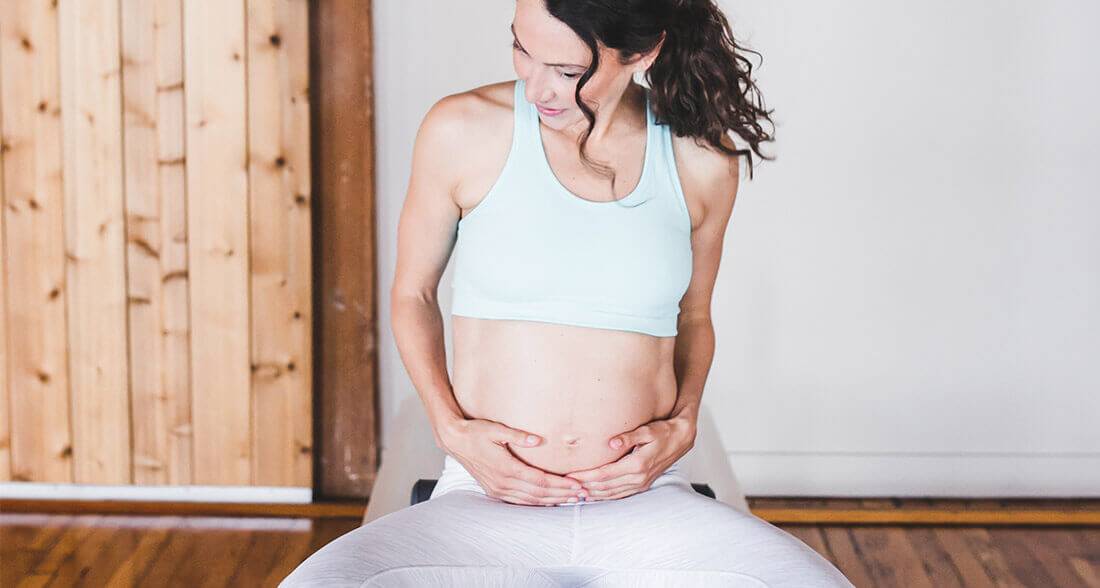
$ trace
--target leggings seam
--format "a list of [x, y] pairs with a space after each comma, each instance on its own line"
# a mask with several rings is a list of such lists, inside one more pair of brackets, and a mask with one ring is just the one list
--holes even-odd
[[573, 507], [573, 513], [572, 536], [570, 552], [568, 563], [569, 565], [573, 565], [576, 560], [579, 540], [580, 525], [579, 524], [581, 505], [576, 503]]

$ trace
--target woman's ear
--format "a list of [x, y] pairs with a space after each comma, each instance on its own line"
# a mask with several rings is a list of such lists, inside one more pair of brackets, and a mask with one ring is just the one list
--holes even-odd
[[636, 72], [644, 73], [646, 71], [650, 68], [660, 55], [667, 33], [662, 31], [660, 39], [654, 48], [647, 52], [639, 55], [637, 61], [639, 68]]

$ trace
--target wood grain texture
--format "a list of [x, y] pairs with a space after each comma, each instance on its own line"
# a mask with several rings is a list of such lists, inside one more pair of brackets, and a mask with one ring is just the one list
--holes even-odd
[[371, 492], [379, 462], [378, 421], [378, 330], [376, 273], [373, 96], [371, 2], [315, 1], [310, 36], [314, 54], [310, 75], [315, 87], [314, 162], [317, 226], [319, 235], [317, 266], [319, 288], [317, 318], [318, 415], [319, 431], [317, 494], [322, 497], [366, 498]]
[[822, 526], [822, 535], [831, 555], [830, 561], [842, 571], [855, 586], [860, 587], [874, 586], [874, 582], [859, 547], [852, 536], [850, 528], [832, 525], [834, 526]]
[[313, 474], [313, 353], [309, 8], [308, 0], [96, 0], [65, 2], [45, 1], [0, 2], [0, 481], [162, 485], [312, 486]]
[[185, 485], [192, 481], [190, 366], [187, 247], [182, 28], [180, 0], [122, 0], [123, 131], [124, 135], [128, 287], [129, 348], [131, 357], [130, 382], [134, 485]]
[[192, 408], [194, 465], [192, 482], [198, 484], [250, 485], [252, 469], [250, 367], [248, 184], [244, 5], [241, 1], [196, 0], [183, 3], [184, 24], [188, 216], [189, 242]]
[[119, 8], [117, 0], [59, 3], [62, 133], [64, 183], [68, 339], [74, 482], [93, 484], [130, 484], [131, 477], [130, 420], [126, 318], [125, 245], [122, 161], [121, 90]]
[[71, 431], [66, 311], [67, 289], [61, 138], [62, 134], [59, 59], [58, 14], [49, 2], [0, 2], [0, 88], [4, 157], [4, 203], [5, 251], [19, 253], [5, 257], [5, 272], [9, 374], [10, 479], [14, 481], [73, 482], [73, 451]]
[[934, 585], [921, 565], [920, 560], [902, 528], [898, 527], [862, 527], [852, 529], [852, 537], [869, 569], [871, 576], [877, 585], [890, 586], [904, 586], [918, 588], [930, 588]]
[[[121, 586], [275, 586], [310, 554], [362, 523], [359, 517], [340, 519], [230, 518], [226, 517], [14, 515], [0, 514], [0, 555], [6, 564], [0, 568], [0, 586], [30, 586], [83, 584]], [[915, 585], [993, 587], [1052, 586], [1073, 588], [1097, 586], [1095, 567], [1100, 558], [1100, 528], [922, 527], [897, 528], [825, 525], [780, 525], [837, 566], [859, 588], [890, 588]], [[873, 532], [853, 542], [848, 539], [864, 531]], [[859, 546], [873, 544], [868, 552]]]
[[312, 307], [310, 130], [308, 11], [306, 0], [248, 0], [248, 110], [250, 217], [252, 384], [253, 445], [252, 484], [269, 486], [310, 486], [312, 479], [313, 428], [310, 420], [312, 397]]
[[[9, 407], [10, 397], [8, 356], [7, 349], [10, 332], [7, 325], [7, 312], [6, 293], [9, 286], [5, 260], [9, 254], [5, 246], [4, 225], [5, 212], [7, 205], [4, 188], [4, 170], [7, 147], [3, 130], [3, 92], [0, 90], [0, 481], [10, 481], [11, 465], [10, 444], [11, 440]], [[0, 22], [0, 76], [3, 72], [3, 54], [4, 44], [2, 40], [4, 28]]]

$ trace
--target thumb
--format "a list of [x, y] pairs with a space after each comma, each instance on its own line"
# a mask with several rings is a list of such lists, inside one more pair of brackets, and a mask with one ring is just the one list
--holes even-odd
[[516, 445], [525, 446], [533, 446], [537, 445], [541, 442], [541, 438], [536, 435], [528, 433], [524, 431], [507, 427], [502, 425], [502, 433], [506, 442]]

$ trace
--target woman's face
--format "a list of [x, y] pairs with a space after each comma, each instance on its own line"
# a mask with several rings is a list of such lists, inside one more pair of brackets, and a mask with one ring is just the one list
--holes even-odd
[[[512, 30], [514, 36], [512, 52], [517, 77], [525, 81], [527, 100], [539, 106], [539, 116], [549, 127], [561, 129], [578, 123], [588, 125], [574, 98], [577, 81], [591, 63], [590, 49], [569, 27], [549, 14], [544, 8], [542, 0], [517, 0]], [[618, 52], [600, 44], [600, 66], [582, 89], [582, 98], [592, 111], [610, 98], [618, 99], [633, 76], [633, 69], [618, 63]]]

